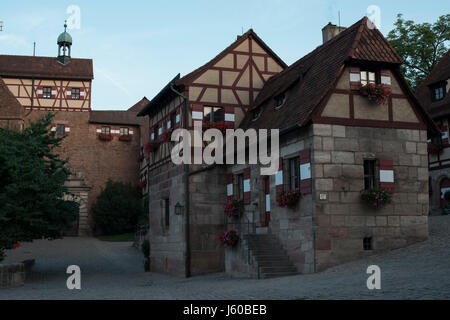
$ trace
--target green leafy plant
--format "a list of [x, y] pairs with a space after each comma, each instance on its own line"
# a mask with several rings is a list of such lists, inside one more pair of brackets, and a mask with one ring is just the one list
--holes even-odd
[[105, 187], [100, 194], [92, 207], [93, 217], [96, 229], [96, 233], [100, 233], [104, 235], [112, 235], [133, 232], [136, 225], [143, 213], [142, 203], [139, 188], [120, 182], [115, 182], [109, 179], [107, 182]]
[[361, 190], [360, 195], [361, 193], [361, 199], [371, 206], [371, 207], [378, 208], [387, 204], [393, 203], [392, 202], [392, 196], [390, 192], [388, 191], [389, 190], [376, 188], [376, 189]]
[[31, 124], [21, 131], [6, 128], [0, 129], [0, 256], [4, 257], [6, 249], [13, 249], [15, 244], [44, 238], [49, 240], [61, 238], [64, 229], [70, 227], [78, 214], [79, 206], [64, 184], [70, 175], [70, 171], [66, 166], [67, 160], [61, 158], [57, 151], [65, 136], [58, 137], [49, 129], [54, 115], [50, 113]]

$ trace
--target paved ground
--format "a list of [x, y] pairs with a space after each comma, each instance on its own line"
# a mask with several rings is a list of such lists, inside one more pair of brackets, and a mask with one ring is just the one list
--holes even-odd
[[[69, 238], [53, 241], [37, 241], [10, 252], [5, 262], [21, 261], [27, 258], [37, 258], [32, 277], [23, 287], [10, 289], [0, 289], [0, 299], [222, 299], [226, 300], [241, 299], [450, 299], [450, 216], [430, 217], [430, 240], [408, 247], [336, 267], [321, 273], [266, 280], [232, 279], [223, 274], [215, 274], [187, 279], [176, 278], [153, 273], [144, 273], [142, 265], [143, 259], [139, 251], [131, 247], [131, 243], [110, 243], [91, 238]], [[79, 265], [82, 271], [82, 290], [71, 290], [66, 289], [66, 267], [71, 264]], [[381, 279], [382, 290], [369, 291], [366, 287], [366, 267], [373, 264], [380, 266], [382, 274]]]

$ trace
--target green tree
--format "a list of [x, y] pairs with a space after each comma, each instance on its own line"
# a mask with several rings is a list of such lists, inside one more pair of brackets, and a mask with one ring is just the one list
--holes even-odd
[[404, 61], [404, 63], [401, 68], [405, 77], [414, 89], [428, 75], [439, 60], [448, 50], [447, 44], [450, 39], [450, 14], [440, 16], [434, 24], [426, 23], [415, 23], [411, 20], [404, 20], [402, 14], [398, 14], [394, 29], [389, 32], [387, 39]]
[[109, 179], [106, 184], [105, 188], [98, 197], [92, 207], [93, 217], [95, 224], [96, 231], [105, 235], [112, 235], [133, 232], [138, 222], [143, 217], [143, 206], [139, 189], [131, 184], [125, 184], [121, 182], [116, 182]]
[[75, 220], [79, 207], [78, 203], [66, 197], [69, 193], [64, 184], [70, 174], [70, 170], [66, 166], [67, 160], [60, 158], [55, 149], [61, 144], [63, 137], [56, 137], [54, 132], [50, 132], [49, 128], [54, 114], [49, 113], [44, 117], [33, 123], [22, 131], [18, 131], [5, 128], [0, 130], [0, 257], [4, 255], [4, 249], [10, 249], [15, 243], [40, 239], [54, 239], [61, 238], [63, 229], [67, 227]]

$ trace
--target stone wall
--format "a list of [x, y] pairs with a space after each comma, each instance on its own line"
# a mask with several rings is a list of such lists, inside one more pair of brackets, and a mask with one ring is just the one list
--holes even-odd
[[[381, 251], [402, 247], [428, 238], [428, 174], [427, 135], [426, 131], [398, 129], [359, 127], [348, 127], [333, 125], [313, 124], [314, 141], [313, 162], [314, 189], [316, 201], [315, 226], [315, 244], [317, 271], [325, 268]], [[394, 163], [395, 192], [393, 196], [393, 203], [377, 210], [370, 208], [360, 200], [360, 190], [364, 189], [364, 159], [391, 159]], [[362, 250], [364, 237], [371, 237], [373, 242], [373, 251]], [[326, 200], [320, 200], [320, 195], [325, 196]]]
[[16, 287], [24, 285], [26, 274], [25, 267], [24, 263], [18, 263], [16, 264], [0, 264], [0, 288], [7, 288]]

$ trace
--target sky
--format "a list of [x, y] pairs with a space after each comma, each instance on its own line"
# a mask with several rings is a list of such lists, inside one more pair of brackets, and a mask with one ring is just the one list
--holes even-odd
[[57, 56], [56, 38], [63, 31], [64, 20], [68, 19], [69, 31], [73, 39], [72, 57], [93, 59], [94, 71], [92, 106], [93, 110], [126, 110], [145, 96], [150, 100], [179, 72], [182, 76], [203, 65], [236, 40], [236, 36], [252, 28], [269, 47], [289, 65], [316, 48], [322, 43], [321, 29], [329, 22], [337, 24], [340, 11], [340, 25], [348, 27], [366, 15], [375, 21], [382, 33], [386, 36], [393, 27], [397, 14], [402, 13], [405, 19], [410, 19], [416, 22], [435, 22], [440, 15], [450, 13], [450, 2], [445, 0], [420, 1], [388, 0], [373, 1], [313, 0], [308, 1], [292, 0], [228, 0], [224, 1], [206, 0], [141, 1], [133, 0], [124, 1], [40, 0], [3, 1], [0, 7], [0, 19], [3, 23], [3, 29], [0, 33], [0, 54], [33, 55], [33, 42], [36, 42], [36, 56]]

